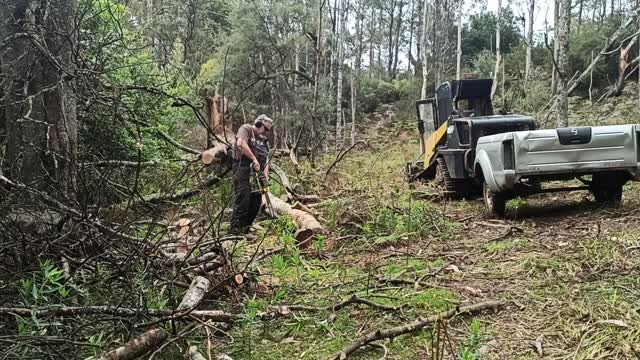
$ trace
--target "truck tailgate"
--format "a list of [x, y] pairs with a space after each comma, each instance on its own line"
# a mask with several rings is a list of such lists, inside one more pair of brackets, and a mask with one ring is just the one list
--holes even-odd
[[531, 173], [539, 173], [576, 172], [592, 170], [637, 167], [639, 154], [637, 148], [638, 137], [635, 125], [618, 125], [614, 126], [603, 126], [588, 128], [573, 128], [526, 131], [514, 133], [516, 140], [516, 173], [524, 174]]

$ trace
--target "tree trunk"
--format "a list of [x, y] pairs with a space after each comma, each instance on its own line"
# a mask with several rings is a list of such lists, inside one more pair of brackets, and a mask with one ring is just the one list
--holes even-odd
[[525, 74], [525, 89], [526, 91], [527, 84], [531, 73], [532, 59], [533, 37], [533, 26], [535, 6], [535, 0], [529, 0], [528, 22], [527, 41], [526, 55]]
[[[4, 99], [0, 105], [4, 111], [7, 135], [6, 154], [2, 165], [11, 179], [24, 183], [37, 183], [41, 186], [55, 186], [60, 192], [67, 192], [73, 188], [75, 183], [74, 169], [77, 156], [77, 134], [76, 101], [71, 88], [74, 74], [72, 58], [77, 43], [74, 20], [78, 5], [77, 0], [53, 0], [46, 2], [34, 0], [4, 0], [0, 5], [0, 15], [3, 20], [0, 29], [1, 43], [8, 45], [0, 55], [0, 72], [5, 78], [7, 89]], [[28, 37], [16, 36], [28, 33]]]
[[421, 92], [421, 98], [424, 99], [427, 97], [427, 83], [428, 79], [427, 56], [427, 48], [428, 26], [427, 20], [428, 12], [428, 0], [424, 0], [423, 4], [422, 23], [422, 36], [420, 41], [422, 48], [422, 74], [423, 82]]
[[396, 29], [394, 55], [393, 67], [392, 70], [391, 77], [395, 79], [397, 72], [397, 66], [398, 62], [399, 52], [401, 37], [402, 32], [401, 31], [402, 27], [403, 15], [403, 9], [404, 3], [400, 0], [398, 14], [396, 21]]
[[355, 130], [357, 107], [357, 89], [356, 82], [359, 80], [362, 59], [362, 55], [364, 50], [363, 45], [363, 30], [364, 0], [359, 0], [356, 15], [356, 31], [357, 45], [355, 67], [355, 76], [352, 70], [351, 87], [351, 107], [352, 113], [351, 136], [351, 145], [355, 144]]
[[625, 48], [620, 48], [620, 57], [618, 67], [618, 74], [617, 78], [610, 95], [616, 97], [621, 95], [623, 90], [624, 90], [627, 71], [632, 65], [632, 62], [629, 62], [629, 53], [631, 49], [637, 41], [637, 37], [633, 37], [629, 42]]
[[338, 52], [337, 61], [337, 77], [338, 75], [336, 94], [336, 112], [337, 116], [336, 121], [336, 150], [340, 149], [342, 142], [342, 101], [343, 69], [344, 43], [345, 26], [344, 25], [345, 19], [342, 15], [345, 13], [344, 6], [344, 2], [347, 0], [340, 0], [338, 12], [339, 17], [335, 20], [339, 22], [339, 29], [337, 48]]
[[354, 145], [355, 141], [355, 134], [356, 112], [356, 88], [355, 84], [356, 78], [354, 75], [353, 69], [352, 68], [351, 75], [351, 119], [352, 123], [351, 124], [351, 133], [350, 131], [351, 139], [351, 145]]
[[614, 7], [615, 3], [614, 0], [611, 0], [610, 5], [610, 16], [614, 17]]
[[457, 28], [457, 50], [456, 73], [456, 79], [459, 80], [461, 79], [461, 68], [462, 46], [462, 15], [464, 0], [459, 0], [459, 8]]
[[414, 65], [415, 68], [414, 75], [418, 76], [422, 70], [422, 45], [423, 27], [424, 29], [423, 22], [423, 12], [422, 10], [424, 6], [423, 1], [419, 0], [414, 0], [417, 1], [416, 13], [417, 21], [416, 28], [417, 26], [416, 35], [416, 62]]
[[[553, 56], [557, 63], [558, 55], [558, 36], [560, 23], [559, 16], [559, 3], [563, 0], [554, 0], [554, 39]], [[556, 94], [557, 92], [558, 71], [555, 66], [552, 72], [551, 83], [552, 94]]]
[[497, 89], [498, 81], [498, 77], [502, 59], [501, 56], [501, 52], [500, 43], [501, 37], [502, 15], [502, 10], [501, 8], [502, 4], [502, 0], [498, 0], [497, 18], [496, 31], [496, 61], [494, 71], [494, 79], [491, 91], [491, 98], [493, 99], [495, 95]]
[[432, 39], [431, 48], [433, 67], [435, 80], [434, 87], [437, 87], [440, 82], [440, 54], [441, 56], [440, 37], [438, 32], [440, 29], [438, 20], [441, 14], [440, 9], [440, 2], [443, 0], [434, 0], [433, 16], [432, 27]]
[[374, 27], [375, 19], [375, 11], [373, 5], [371, 8], [371, 12], [370, 16], [371, 16], [368, 23], [369, 23], [369, 77], [371, 77], [373, 72], [374, 64], [374, 50], [373, 52], [374, 46], [373, 48], [374, 42], [374, 35], [375, 25]]
[[389, 19], [389, 25], [387, 38], [388, 44], [387, 72], [388, 76], [392, 77], [392, 70], [393, 62], [394, 48], [393, 44], [394, 36], [395, 14], [396, 0], [391, 0], [390, 4]]
[[330, 48], [329, 75], [329, 89], [332, 90], [334, 89], [334, 72], [337, 55], [338, 51], [338, 46], [340, 35], [336, 33], [338, 31], [339, 21], [337, 14], [339, 14], [338, 8], [342, 0], [334, 0], [334, 12], [333, 19], [332, 32], [330, 40]]
[[313, 108], [312, 108], [314, 115], [317, 108], [317, 101], [319, 88], [320, 68], [324, 60], [323, 33], [323, 7], [326, 1], [321, 1], [318, 8], [318, 24], [316, 40], [316, 64], [314, 78]]
[[411, 71], [411, 67], [412, 65], [411, 60], [413, 57], [412, 52], [413, 44], [413, 40], [415, 21], [414, 23], [415, 15], [415, 4], [414, 0], [411, 0], [411, 10], [409, 24], [409, 29], [410, 33], [409, 40], [407, 55], [407, 59], [409, 59], [407, 67], [407, 72], [410, 73]]
[[383, 10], [381, 5], [379, 11], [378, 22], [378, 27], [379, 35], [377, 40], [377, 66], [378, 78], [381, 78], [381, 76], [384, 71], [384, 67], [382, 61], [382, 53], [383, 31]]
[[571, 0], [561, 0], [559, 17], [558, 46], [558, 100], [557, 102], [558, 108], [557, 127], [568, 127], [568, 87], [569, 55], [570, 31], [571, 5]]
[[579, 34], [581, 27], [583, 10], [584, 0], [579, 0], [579, 4], [578, 19], [577, 31]]

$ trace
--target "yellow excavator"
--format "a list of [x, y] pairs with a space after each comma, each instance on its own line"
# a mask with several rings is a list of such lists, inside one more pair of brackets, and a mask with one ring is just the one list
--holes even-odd
[[[441, 183], [449, 194], [458, 197], [468, 197], [478, 192], [480, 183], [475, 177], [473, 166], [476, 144], [479, 137], [526, 128], [535, 127], [533, 120], [518, 115], [504, 114], [495, 115], [490, 96], [493, 79], [466, 79], [446, 82], [439, 85], [433, 98], [416, 100], [416, 108], [421, 148], [420, 160], [407, 163], [405, 169], [407, 180], [412, 181], [420, 179], [427, 180], [435, 179]], [[426, 138], [427, 126], [433, 130]]]

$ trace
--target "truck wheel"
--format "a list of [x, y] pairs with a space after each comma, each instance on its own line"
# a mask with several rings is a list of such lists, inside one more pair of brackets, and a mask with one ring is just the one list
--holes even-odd
[[451, 196], [459, 198], [470, 198], [473, 192], [473, 185], [470, 179], [456, 179], [451, 177], [444, 159], [445, 158], [439, 157], [436, 160], [436, 172], [435, 179], [436, 183], [443, 187], [448, 193]]
[[488, 187], [487, 183], [485, 181], [483, 184], [483, 198], [485, 206], [487, 212], [492, 215], [496, 215], [501, 217], [506, 214], [506, 197], [500, 194], [494, 194]]
[[624, 186], [625, 179], [620, 176], [616, 176], [616, 174], [595, 174], [593, 178], [590, 191], [593, 193], [596, 203], [603, 205], [609, 205], [618, 206], [622, 200], [623, 184]]
[[617, 206], [621, 203], [622, 199], [622, 194], [623, 188], [621, 184], [616, 186], [612, 186], [597, 188], [591, 190], [594, 196], [596, 203], [603, 205], [608, 204], [615, 206]]

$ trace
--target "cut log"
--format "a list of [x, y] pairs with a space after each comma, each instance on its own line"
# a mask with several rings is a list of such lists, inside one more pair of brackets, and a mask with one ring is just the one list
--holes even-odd
[[208, 291], [210, 284], [209, 280], [201, 276], [196, 276], [193, 280], [189, 288], [185, 294], [182, 300], [177, 309], [179, 311], [194, 309], [202, 300]]
[[212, 148], [206, 150], [202, 152], [201, 158], [202, 162], [206, 165], [210, 165], [217, 161], [224, 162], [229, 156], [229, 147], [225, 144], [221, 143], [216, 145]]
[[[315, 234], [321, 234], [325, 232], [324, 228], [320, 224], [313, 215], [301, 210], [295, 209], [289, 204], [270, 193], [268, 194], [274, 214], [268, 214], [275, 217], [278, 216], [287, 216], [291, 217], [297, 229], [294, 235], [298, 242], [302, 242], [308, 239]], [[263, 203], [266, 203], [266, 199], [263, 199]]]
[[97, 358], [101, 360], [128, 360], [135, 359], [149, 352], [158, 348], [168, 337], [168, 333], [162, 328], [154, 328], [133, 339], [122, 346], [106, 353]]

